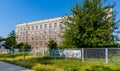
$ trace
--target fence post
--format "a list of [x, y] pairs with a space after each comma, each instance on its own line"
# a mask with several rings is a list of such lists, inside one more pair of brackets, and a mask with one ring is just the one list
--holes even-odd
[[105, 52], [106, 64], [108, 64], [108, 47], [107, 49], [106, 47]]
[[84, 48], [82, 48], [82, 63], [84, 60]]

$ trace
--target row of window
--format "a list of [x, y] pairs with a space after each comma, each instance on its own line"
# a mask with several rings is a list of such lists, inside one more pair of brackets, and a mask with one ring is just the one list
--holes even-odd
[[[53, 39], [62, 38], [62, 35], [46, 35], [44, 36], [37, 36], [31, 37], [27, 37], [28, 40], [40, 40]], [[26, 37], [20, 37], [18, 38], [16, 39], [18, 40], [26, 40]]]
[[[55, 33], [60, 32], [61, 33], [65, 30], [61, 29], [56, 29], [58, 28], [55, 29], [43, 30], [30, 32], [27, 32], [28, 35], [35, 34], [44, 34], [51, 33]], [[26, 35], [26, 32], [21, 32], [16, 34], [19, 36]]]
[[[27, 43], [33, 46], [34, 45], [38, 45], [42, 46], [43, 45], [47, 45], [48, 42], [42, 41], [38, 42], [29, 42]], [[59, 41], [58, 44], [61, 44], [62, 42], [63, 41]]]
[[27, 44], [34, 45], [41, 45], [42, 47], [43, 43], [45, 45], [48, 43], [44, 42], [40, 41], [41, 42], [30, 42]]
[[[41, 28], [39, 29], [45, 28], [49, 28], [47, 27], [52, 28], [53, 26], [55, 27], [60, 26], [58, 27], [62, 26], [62, 25], [61, 21], [58, 25], [58, 23], [54, 23], [54, 25], [52, 23], [48, 24], [44, 24], [31, 26], [27, 26], [27, 30], [33, 30], [38, 29]], [[22, 28], [17, 28], [18, 31], [25, 31], [26, 29], [26, 27], [20, 27]]]

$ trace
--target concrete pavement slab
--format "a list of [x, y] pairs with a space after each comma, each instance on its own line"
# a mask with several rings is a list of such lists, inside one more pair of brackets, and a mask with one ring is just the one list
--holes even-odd
[[23, 67], [11, 64], [4, 62], [0, 61], [0, 71], [34, 71], [29, 69]]

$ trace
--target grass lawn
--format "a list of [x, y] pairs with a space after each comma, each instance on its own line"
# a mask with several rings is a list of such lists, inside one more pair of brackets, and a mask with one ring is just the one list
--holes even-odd
[[30, 56], [26, 56], [26, 58], [27, 59], [23, 60], [23, 56], [22, 56], [18, 54], [0, 54], [0, 59], [1, 61], [5, 61], [11, 63], [23, 66], [28, 68], [33, 69], [36, 71], [120, 71], [120, 65], [118, 64], [119, 65], [111, 64], [107, 64], [95, 62], [81, 62], [81, 60], [70, 60], [66, 59], [66, 60], [62, 57], [44, 57]]

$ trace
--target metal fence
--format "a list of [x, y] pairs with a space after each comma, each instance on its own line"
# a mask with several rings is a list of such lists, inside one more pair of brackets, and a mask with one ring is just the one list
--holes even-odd
[[105, 62], [107, 65], [107, 63], [111, 63], [120, 64], [120, 48], [85, 48], [83, 49], [82, 50], [82, 61], [90, 61], [94, 62], [92, 61], [99, 62]]
[[49, 56], [55, 56], [60, 57], [58, 56], [63, 57], [65, 57], [65, 59], [80, 59], [82, 61], [98, 62], [99, 62], [108, 64], [106, 63], [109, 63], [120, 64], [120, 48], [88, 48], [74, 49], [54, 49], [48, 50], [46, 47], [45, 49], [43, 48], [39, 49], [37, 49], [33, 51], [34, 55], [38, 56], [36, 55]]

